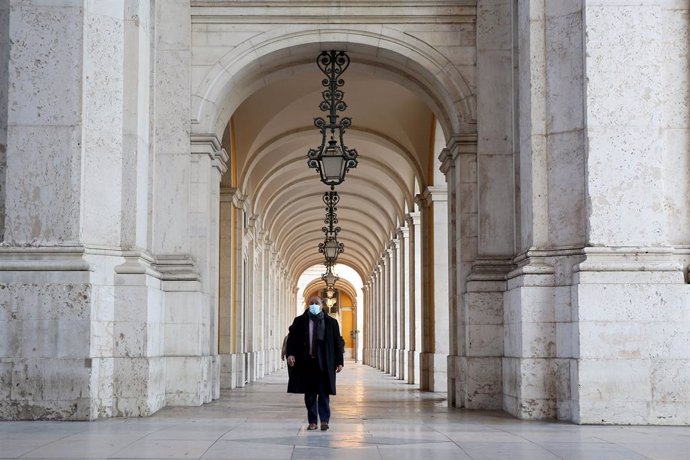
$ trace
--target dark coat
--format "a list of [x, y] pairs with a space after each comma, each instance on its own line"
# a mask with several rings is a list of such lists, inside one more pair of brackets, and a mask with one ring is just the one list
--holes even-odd
[[[305, 393], [308, 378], [307, 371], [309, 356], [309, 314], [306, 310], [302, 315], [296, 317], [289, 329], [287, 344], [286, 355], [295, 357], [295, 365], [289, 371], [288, 393]], [[324, 311], [325, 331], [323, 352], [323, 359], [328, 380], [326, 388], [332, 396], [336, 394], [336, 367], [344, 364], [344, 342], [341, 336], [337, 320], [329, 316]]]

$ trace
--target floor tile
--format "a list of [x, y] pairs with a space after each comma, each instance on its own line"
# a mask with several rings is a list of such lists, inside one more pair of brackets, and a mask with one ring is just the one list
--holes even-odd
[[160, 458], [199, 458], [213, 445], [214, 441], [168, 440], [154, 440], [144, 439], [135, 442], [113, 454], [108, 458], [114, 458], [118, 459], [127, 458], [139, 458], [143, 459]]
[[462, 449], [453, 443], [449, 442], [443, 443], [407, 444], [379, 446], [379, 452], [384, 460], [418, 460], [469, 460], [470, 458]]
[[303, 396], [286, 394], [286, 372], [280, 371], [244, 388], [221, 392], [221, 399], [199, 407], [168, 407], [150, 418], [110, 419], [92, 422], [0, 422], [0, 457], [43, 459], [119, 459], [146, 460], [179, 458], [206, 459], [345, 459], [349, 460], [468, 459], [591, 459], [616, 460], [646, 458], [658, 460], [688, 460], [690, 449], [690, 427], [636, 426], [581, 426], [559, 422], [517, 420], [499, 411], [471, 411], [447, 407], [443, 394], [425, 392], [368, 367], [349, 363], [344, 372], [338, 375], [338, 394], [332, 398], [332, 413], [329, 432], [308, 431]]
[[252, 442], [224, 441], [218, 441], [200, 458], [207, 459], [212, 459], [243, 460], [247, 459], [260, 460], [275, 460], [290, 459], [294, 448], [292, 444], [281, 445]]
[[315, 459], [332, 460], [383, 460], [376, 446], [360, 447], [346, 449], [340, 448], [306, 447], [296, 446], [292, 455], [292, 460], [311, 460]]

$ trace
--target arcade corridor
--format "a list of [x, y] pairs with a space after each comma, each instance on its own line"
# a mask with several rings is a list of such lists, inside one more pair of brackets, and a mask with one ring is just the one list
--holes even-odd
[[121, 418], [87, 422], [0, 422], [0, 458], [31, 458], [156, 459], [160, 458], [253, 459], [430, 459], [601, 459], [614, 460], [686, 458], [690, 437], [690, 427], [618, 426], [579, 426], [561, 423], [521, 421], [500, 412], [467, 411], [448, 407], [442, 395], [429, 392], [419, 392], [416, 386], [406, 384], [367, 366], [348, 362], [339, 379], [338, 395], [332, 399], [333, 412], [331, 430], [327, 432], [307, 432], [301, 395], [285, 394], [286, 372], [282, 370], [244, 388], [225, 391], [219, 400], [205, 406], [166, 408], [150, 418]]

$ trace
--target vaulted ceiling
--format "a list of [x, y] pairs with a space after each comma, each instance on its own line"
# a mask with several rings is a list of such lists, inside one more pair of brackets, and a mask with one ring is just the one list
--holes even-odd
[[[271, 81], [246, 98], [233, 114], [228, 131], [232, 137], [234, 166], [223, 179], [224, 185], [230, 186], [232, 170], [236, 171], [236, 185], [248, 198], [252, 215], [256, 215], [295, 279], [308, 267], [324, 260], [317, 248], [324, 236], [320, 229], [324, 225], [325, 207], [321, 197], [328, 187], [320, 182], [318, 174], [307, 166], [306, 156], [308, 149], [320, 145], [321, 135], [313, 125], [313, 118], [324, 115], [318, 108], [321, 97], [323, 75], [315, 64], [311, 66], [300, 65], [300, 72], [287, 72], [285, 77]], [[337, 213], [341, 230], [338, 240], [345, 244], [345, 251], [337, 260], [354, 268], [363, 278], [370, 273], [391, 237], [413, 205], [415, 194], [430, 182], [437, 161], [433, 146], [437, 124], [430, 109], [412, 92], [390, 79], [378, 78], [354, 60], [345, 73], [344, 98], [349, 108], [341, 115], [352, 117], [352, 127], [345, 133], [345, 144], [359, 152], [359, 166], [349, 172], [344, 183], [336, 187], [340, 197]]]

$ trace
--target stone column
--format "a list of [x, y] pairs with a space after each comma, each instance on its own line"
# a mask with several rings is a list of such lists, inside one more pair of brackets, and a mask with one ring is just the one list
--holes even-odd
[[372, 303], [374, 307], [373, 310], [373, 316], [374, 322], [372, 330], [374, 338], [374, 367], [378, 369], [379, 368], [380, 338], [381, 329], [379, 323], [379, 309], [380, 305], [379, 298], [380, 289], [379, 282], [379, 267], [378, 265], [374, 267], [373, 282], [374, 289]]
[[409, 297], [410, 301], [409, 308], [409, 340], [410, 352], [408, 355], [408, 383], [420, 385], [421, 379], [422, 326], [422, 240], [421, 217], [420, 212], [414, 211], [407, 215], [407, 223], [410, 229], [409, 248], [409, 268], [408, 272], [409, 278]]
[[377, 368], [382, 371], [385, 371], [385, 332], [384, 328], [385, 320], [385, 298], [384, 285], [385, 274], [384, 265], [382, 260], [380, 259], [376, 274], [377, 290], [377, 308], [378, 312], [377, 319]]
[[232, 297], [232, 284], [233, 268], [232, 264], [233, 250], [232, 230], [234, 209], [232, 201], [234, 190], [221, 187], [220, 196], [220, 211], [219, 286], [219, 357], [221, 364], [221, 389], [231, 389], [230, 378], [230, 357], [232, 352], [233, 320]]
[[396, 354], [397, 362], [395, 374], [399, 380], [404, 380], [406, 371], [405, 343], [405, 277], [404, 266], [405, 262], [404, 255], [404, 249], [405, 244], [404, 237], [405, 233], [401, 227], [396, 233], [396, 240], [394, 238], [396, 267], [395, 273], [396, 297], [395, 309], [396, 313]]
[[[503, 119], [491, 123], [492, 117], [482, 115], [484, 122], [479, 128], [481, 155], [477, 155], [477, 139], [472, 135], [454, 136], [441, 154], [442, 168], [448, 184], [449, 198], [450, 264], [451, 356], [449, 360], [449, 405], [478, 409], [501, 409], [503, 405], [502, 383], [503, 329], [503, 294], [506, 288], [505, 275], [510, 271], [513, 249], [513, 229], [512, 144], [485, 141], [496, 139], [510, 139], [512, 132]], [[482, 94], [487, 106], [489, 113], [496, 106], [511, 100], [511, 41], [508, 35], [508, 53], [485, 43], [478, 57], [483, 71], [490, 73], [495, 67], [506, 66], [503, 84], [497, 82]], [[482, 29], [495, 30], [497, 22], [510, 20], [510, 4], [493, 4], [491, 9], [483, 8], [480, 23]], [[482, 40], [488, 40], [487, 33], [482, 33]], [[511, 104], [505, 109], [510, 112]]]
[[390, 244], [385, 253], [384, 263], [385, 265], [385, 275], [386, 309], [384, 326], [386, 335], [386, 358], [385, 367], [388, 374], [394, 375], [395, 365], [395, 323], [396, 319], [395, 314], [395, 267], [394, 252]]
[[0, 224], [0, 241], [4, 241], [5, 223], [5, 207], [6, 193], [5, 189], [6, 181], [7, 153], [8, 103], [9, 81], [10, 41], [10, 34], [9, 21], [10, 17], [9, 2], [5, 1], [0, 6], [0, 185]]
[[427, 334], [422, 359], [422, 380], [420, 384], [422, 389], [441, 392], [447, 390], [447, 366], [449, 347], [448, 273], [447, 214], [447, 190], [445, 186], [428, 187], [419, 202], [428, 209], [423, 214], [424, 227], [430, 234], [426, 240], [427, 248], [425, 260], [426, 274], [425, 285], [426, 289], [424, 318], [425, 322], [424, 333]]
[[[0, 252], [0, 304], [10, 306], [9, 320], [0, 332], [14, 346], [0, 354], [0, 392], [7, 395], [0, 403], [0, 418], [22, 418], [91, 419], [113, 415], [148, 415], [164, 405], [161, 354], [161, 304], [154, 301], [159, 285], [148, 246], [148, 175], [132, 174], [132, 164], [149, 163], [148, 98], [137, 105], [124, 93], [141, 86], [146, 95], [151, 71], [149, 55], [151, 12], [145, 4], [138, 9], [124, 1], [104, 3], [45, 5], [34, 1], [0, 5], [0, 85], [7, 89], [0, 101], [0, 167], [3, 246]], [[129, 14], [140, 14], [143, 24], [139, 30]], [[129, 267], [119, 276], [114, 267], [125, 265]], [[132, 390], [143, 375], [151, 378]], [[67, 313], [59, 306], [66, 303], [72, 306]], [[141, 42], [142, 48], [132, 49], [128, 45]], [[126, 339], [112, 340], [126, 331]], [[101, 39], [105, 30], [110, 40]]]
[[363, 296], [362, 303], [360, 306], [362, 312], [363, 318], [363, 326], [361, 330], [360, 339], [362, 342], [362, 348], [363, 350], [361, 358], [361, 364], [368, 364], [367, 354], [368, 344], [368, 310], [369, 306], [368, 299], [368, 283], [364, 281], [362, 288]]
[[411, 343], [414, 339], [412, 322], [414, 322], [414, 316], [412, 310], [413, 302], [411, 294], [414, 288], [410, 282], [413, 275], [413, 267], [410, 262], [411, 257], [410, 250], [410, 229], [407, 220], [405, 226], [400, 229], [400, 267], [401, 279], [400, 283], [402, 300], [401, 305], [400, 333], [401, 347], [401, 378], [410, 384], [410, 354], [413, 348]]
[[375, 300], [375, 287], [373, 271], [369, 279], [368, 284], [369, 288], [368, 303], [369, 307], [368, 320], [367, 328], [368, 326], [369, 346], [369, 354], [368, 352], [369, 360], [368, 365], [375, 368], [375, 330], [376, 311]]
[[391, 337], [391, 347], [390, 374], [395, 377], [398, 377], [398, 362], [399, 346], [398, 335], [399, 307], [399, 292], [398, 271], [399, 259], [397, 251], [399, 241], [395, 238], [390, 241], [389, 248], [390, 259], [391, 265], [390, 269], [391, 303], [390, 329]]
[[235, 233], [237, 240], [236, 245], [233, 249], [235, 253], [235, 268], [233, 305], [234, 322], [233, 345], [232, 380], [233, 388], [243, 387], [246, 380], [246, 354], [247, 350], [246, 343], [246, 327], [247, 323], [246, 314], [246, 308], [244, 300], [246, 285], [247, 259], [245, 259], [244, 248], [245, 217], [246, 196], [237, 190], [233, 198], [233, 203], [235, 207]]
[[254, 298], [255, 300], [254, 308], [255, 312], [255, 329], [256, 333], [255, 338], [255, 379], [259, 379], [263, 377], [264, 373], [265, 357], [264, 353], [265, 349], [265, 336], [264, 287], [265, 272], [264, 261], [265, 257], [264, 238], [264, 233], [261, 229], [257, 235], [257, 246], [255, 267], [256, 273]]
[[586, 244], [583, 261], [576, 268], [571, 312], [575, 328], [567, 345], [577, 346], [570, 368], [572, 379], [572, 420], [582, 423], [690, 424], [690, 387], [679, 383], [690, 381], [690, 318], [686, 315], [690, 290], [677, 247], [688, 247], [688, 228], [677, 228], [682, 216], [688, 216], [687, 192], [684, 197], [677, 187], [688, 189], [690, 182], [687, 166], [690, 117], [688, 110], [688, 6], [655, 1], [637, 5], [588, 1], [583, 2], [581, 34], [584, 38], [584, 102], [587, 154], [584, 159], [586, 200]]

